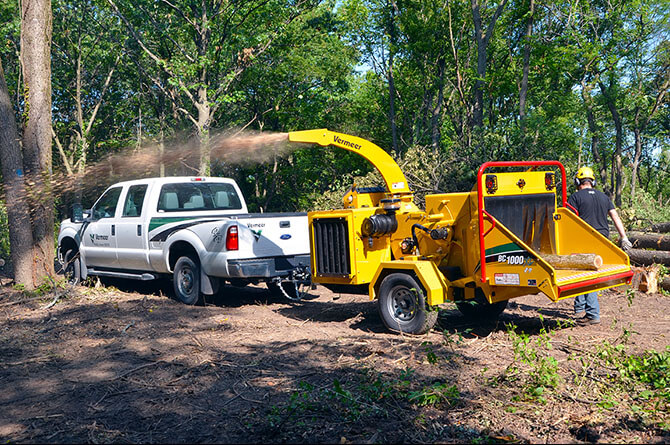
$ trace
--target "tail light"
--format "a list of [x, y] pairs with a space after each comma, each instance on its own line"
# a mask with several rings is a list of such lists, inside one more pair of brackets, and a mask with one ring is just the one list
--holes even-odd
[[547, 190], [549, 191], [556, 187], [556, 181], [555, 174], [551, 172], [547, 172], [545, 175], [545, 185]]
[[496, 175], [486, 175], [485, 183], [486, 189], [488, 194], [493, 194], [498, 190], [498, 186], [497, 177]]
[[239, 250], [238, 225], [233, 225], [228, 228], [226, 238], [226, 249], [230, 251], [231, 250]]

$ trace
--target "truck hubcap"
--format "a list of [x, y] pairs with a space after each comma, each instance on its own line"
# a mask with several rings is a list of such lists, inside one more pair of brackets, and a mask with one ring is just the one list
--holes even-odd
[[187, 294], [191, 294], [193, 287], [193, 271], [189, 268], [183, 268], [180, 272], [180, 277], [179, 284], [182, 291]]
[[403, 322], [407, 322], [413, 319], [416, 313], [417, 307], [417, 299], [415, 294], [409, 289], [403, 286], [393, 288], [391, 298], [389, 299], [390, 311], [396, 319]]

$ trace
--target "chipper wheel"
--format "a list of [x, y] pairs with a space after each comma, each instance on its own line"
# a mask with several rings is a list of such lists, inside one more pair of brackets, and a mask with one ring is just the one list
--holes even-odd
[[[458, 310], [466, 317], [474, 321], [478, 321], [491, 322], [497, 320], [500, 315], [505, 309], [508, 303], [508, 300], [506, 300], [490, 304], [479, 287], [475, 293], [475, 298], [470, 300], [460, 300], [455, 302]], [[462, 289], [456, 289], [454, 290], [462, 292]]]
[[382, 320], [388, 329], [392, 331], [410, 334], [424, 334], [433, 328], [436, 322], [438, 313], [436, 309], [432, 310], [427, 306], [424, 292], [413, 277], [405, 273], [394, 273], [385, 277], [380, 285], [378, 303]]

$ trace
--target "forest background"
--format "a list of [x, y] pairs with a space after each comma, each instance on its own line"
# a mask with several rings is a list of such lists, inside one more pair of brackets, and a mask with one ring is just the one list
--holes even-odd
[[[325, 0], [0, 0], [0, 54], [5, 80], [0, 85], [9, 108], [0, 111], [3, 151], [14, 141], [19, 160], [1, 156], [5, 192], [0, 203], [0, 257], [10, 259], [10, 226], [18, 227], [20, 219], [12, 219], [12, 205], [25, 201], [33, 223], [32, 243], [54, 246], [50, 232], [34, 228], [36, 218], [56, 227], [71, 202], [81, 199], [89, 207], [99, 192], [124, 174], [119, 170], [103, 175], [89, 168], [116, 156], [150, 149], [158, 153], [187, 144], [198, 146], [199, 158], [189, 162], [150, 165], [152, 175], [207, 174], [234, 177], [242, 187], [251, 211], [296, 211], [334, 206], [353, 181], [366, 186], [378, 182], [368, 163], [346, 151], [309, 147], [282, 154], [270, 151], [261, 161], [229, 162], [209, 156], [209, 146], [218, 135], [244, 131], [271, 133], [324, 127], [369, 139], [390, 152], [402, 167], [419, 199], [429, 191], [466, 191], [473, 186], [478, 165], [489, 160], [559, 159], [572, 175], [581, 164], [593, 166], [600, 188], [611, 196], [629, 228], [670, 218], [670, 110], [668, 99], [670, 83], [670, 3], [660, 0], [499, 0]], [[29, 44], [31, 32], [44, 42], [50, 105], [42, 108], [42, 126], [35, 131], [31, 114], [40, 112], [33, 96], [37, 91], [30, 51], [41, 46]], [[50, 184], [55, 176], [80, 184], [87, 175], [96, 179], [62, 193]], [[21, 281], [29, 287], [39, 285], [42, 274], [34, 270]], [[11, 190], [12, 183], [25, 178], [26, 197]], [[42, 167], [36, 168], [34, 146], [41, 151]], [[44, 186], [39, 194], [29, 192], [34, 183]], [[43, 11], [37, 19], [30, 19], [31, 8]], [[42, 138], [39, 144], [30, 141], [33, 133]]]

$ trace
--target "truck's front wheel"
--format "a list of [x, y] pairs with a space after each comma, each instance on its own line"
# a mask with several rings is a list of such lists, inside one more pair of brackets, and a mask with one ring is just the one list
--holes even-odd
[[79, 252], [73, 249], [69, 249], [66, 253], [64, 257], [63, 272], [67, 283], [71, 285], [76, 285], [80, 283], [81, 279], [81, 270]]
[[179, 258], [174, 268], [173, 281], [175, 294], [178, 300], [185, 304], [192, 305], [196, 304], [200, 299], [201, 295], [200, 288], [200, 267], [192, 258], [185, 256]]
[[437, 310], [432, 310], [427, 306], [424, 292], [413, 277], [405, 273], [393, 273], [384, 278], [379, 289], [379, 299], [378, 304], [381, 317], [387, 328], [393, 331], [411, 334], [425, 334], [435, 325], [438, 315]]

